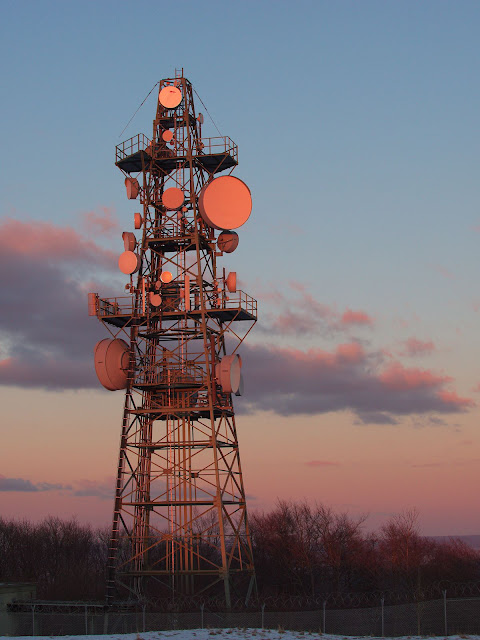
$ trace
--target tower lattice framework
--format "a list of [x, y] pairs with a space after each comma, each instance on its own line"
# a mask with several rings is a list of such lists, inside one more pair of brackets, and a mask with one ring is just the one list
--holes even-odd
[[[90, 311], [105, 324], [117, 344], [121, 338], [127, 343], [123, 365], [125, 394], [113, 522], [108, 559], [107, 600], [111, 602], [122, 589], [140, 600], [175, 595], [223, 595], [228, 607], [234, 597], [248, 598], [256, 585], [232, 395], [219, 382], [219, 368], [225, 355], [233, 356], [257, 320], [257, 302], [237, 287], [217, 265], [217, 258], [223, 255], [217, 243], [218, 233], [199, 213], [200, 190], [221, 175], [230, 175], [237, 164], [237, 146], [227, 137], [201, 138], [203, 117], [195, 111], [193, 87], [181, 72], [159, 82], [160, 89], [173, 87], [181, 92], [181, 103], [173, 109], [158, 102], [151, 140], [141, 133], [116, 147], [116, 164], [125, 175], [128, 197], [143, 205], [135, 214], [137, 233], [135, 252], [138, 262], [123, 297], [105, 298], [90, 293]], [[175, 207], [168, 203], [168, 194], [177, 196], [181, 190], [184, 202]], [[125, 240], [125, 249], [133, 249], [131, 232]]]

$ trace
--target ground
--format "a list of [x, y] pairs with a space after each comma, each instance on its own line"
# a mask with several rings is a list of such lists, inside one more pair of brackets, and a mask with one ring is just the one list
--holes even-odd
[[[366, 640], [365, 637], [336, 635], [302, 632], [298, 631], [268, 630], [250, 628], [242, 629], [197, 629], [151, 632], [135, 634], [91, 635], [61, 636], [62, 640], [166, 640], [171, 638], [175, 640], [308, 640], [316, 640], [322, 636], [322, 640]], [[480, 635], [453, 635], [448, 637], [444, 636], [428, 637], [404, 636], [393, 639], [384, 638], [380, 640], [440, 640], [444, 638], [450, 640], [480, 640]], [[53, 636], [18, 636], [14, 640], [52, 640]], [[0, 640], [12, 640], [7, 636], [0, 636]], [[367, 640], [375, 640], [369, 636]]]

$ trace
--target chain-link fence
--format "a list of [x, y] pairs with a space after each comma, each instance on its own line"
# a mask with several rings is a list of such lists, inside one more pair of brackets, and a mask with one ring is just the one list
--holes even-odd
[[46, 612], [34, 604], [22, 611], [0, 611], [0, 635], [17, 636], [39, 635], [46, 636], [131, 633], [137, 632], [197, 628], [268, 628], [329, 633], [333, 634], [382, 637], [417, 635], [480, 634], [480, 598], [447, 598], [445, 593], [442, 599], [386, 606], [382, 598], [377, 606], [351, 609], [329, 608], [326, 600], [320, 609], [296, 611], [269, 611], [265, 603], [257, 611], [239, 611], [221, 612], [208, 610], [204, 605], [192, 612], [152, 612], [145, 607], [135, 612], [120, 612], [108, 611], [99, 605], [75, 606], [75, 612]]

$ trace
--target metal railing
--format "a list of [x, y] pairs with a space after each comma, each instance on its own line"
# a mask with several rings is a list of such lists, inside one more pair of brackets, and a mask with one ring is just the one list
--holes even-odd
[[120, 161], [127, 157], [132, 155], [141, 150], [145, 150], [151, 143], [150, 139], [144, 134], [140, 133], [125, 141], [116, 146], [116, 162]]
[[[240, 289], [235, 293], [230, 293], [222, 292], [217, 297], [214, 293], [207, 290], [206, 303], [206, 308], [207, 312], [220, 311], [223, 309], [232, 311], [239, 310], [245, 311], [256, 318], [257, 316], [257, 300]], [[135, 309], [135, 300], [134, 296], [122, 296], [110, 298], [101, 298], [96, 293], [96, 315], [101, 318], [120, 316], [133, 316]], [[168, 307], [167, 312], [181, 311], [182, 307], [184, 308], [184, 299], [168, 291], [163, 294], [168, 301]], [[194, 292], [190, 295], [190, 312], [199, 311], [199, 305]], [[139, 306], [139, 315], [142, 315], [142, 303]], [[160, 309], [157, 311], [153, 309], [152, 314], [160, 312]]]
[[[216, 136], [218, 137], [204, 138], [203, 137], [197, 148], [198, 155], [225, 154], [229, 154], [238, 163], [238, 147], [230, 137], [226, 136]], [[141, 133], [130, 138], [116, 146], [116, 163], [136, 153], [151, 147], [152, 142], [145, 134]], [[187, 151], [183, 144], [178, 140], [176, 152], [172, 149], [167, 149], [168, 153], [164, 154], [168, 157], [176, 156], [181, 157], [186, 155]]]
[[216, 136], [218, 137], [202, 138], [201, 143], [204, 146], [198, 152], [208, 155], [213, 154], [229, 154], [234, 160], [238, 162], [238, 147], [230, 137], [226, 136]]
[[206, 375], [202, 368], [194, 365], [188, 362], [177, 362], [173, 363], [169, 360], [165, 362], [157, 355], [152, 356], [147, 355], [143, 356], [134, 382], [138, 385], [150, 384], [155, 385], [164, 384], [169, 387], [182, 386], [195, 388], [197, 386], [206, 385]]

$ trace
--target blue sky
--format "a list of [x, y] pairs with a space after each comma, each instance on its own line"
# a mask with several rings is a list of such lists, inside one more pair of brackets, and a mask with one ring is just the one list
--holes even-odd
[[[240, 247], [225, 266], [237, 270], [246, 291], [259, 298], [262, 317], [279, 323], [286, 306], [314, 317], [319, 311], [302, 297], [298, 282], [314, 300], [330, 309], [329, 325], [312, 332], [290, 330], [274, 336], [277, 348], [334, 350], [342, 341], [360, 345], [376, 363], [388, 352], [399, 355], [409, 337], [434, 346], [417, 355], [415, 367], [449, 379], [458, 396], [476, 399], [472, 389], [479, 385], [477, 328], [480, 214], [478, 192], [480, 86], [478, 82], [480, 3], [467, 1], [394, 1], [200, 2], [101, 1], [67, 2], [1, 0], [0, 53], [3, 62], [0, 193], [1, 215], [21, 221], [42, 221], [58, 227], [71, 226], [81, 233], [84, 212], [110, 208], [122, 228], [131, 229], [131, 207], [124, 194], [122, 173], [114, 166], [114, 145], [139, 132], [150, 134], [156, 99], [155, 90], [121, 137], [120, 133], [156, 81], [183, 67], [221, 132], [239, 144], [240, 163], [236, 173], [251, 187], [255, 211], [240, 232]], [[470, 443], [470, 460], [478, 455], [478, 440], [472, 439], [479, 410], [466, 406], [432, 433], [432, 441], [457, 436]], [[380, 460], [388, 448], [388, 428], [402, 429], [414, 449], [418, 423], [431, 414], [422, 413], [381, 429]], [[328, 416], [341, 423], [345, 440], [358, 428], [348, 403]], [[364, 312], [372, 320], [341, 331], [333, 326], [347, 309]], [[58, 396], [65, 409], [75, 413], [78, 396], [56, 391], [34, 391], [46, 401]], [[121, 252], [120, 234], [96, 239], [99, 248]], [[270, 339], [267, 321], [251, 335], [251, 344], [261, 347]], [[29, 477], [27, 466], [17, 472], [31, 482], [73, 482], [76, 478]], [[466, 520], [459, 533], [478, 533], [479, 523]], [[4, 384], [4, 392], [24, 399], [29, 392]], [[409, 495], [395, 504], [412, 507], [416, 491]], [[217, 135], [213, 124], [206, 118], [205, 135]], [[445, 464], [451, 447], [445, 445], [438, 457]], [[367, 498], [361, 498], [356, 507], [370, 510]], [[13, 339], [7, 330], [2, 337], [7, 348]], [[283, 294], [282, 303], [272, 303], [274, 292]], [[438, 533], [442, 518], [430, 515]], [[99, 407], [102, 391], [81, 392], [94, 394]], [[275, 498], [272, 491], [265, 493], [264, 504]], [[428, 510], [427, 496], [418, 505]], [[430, 447], [422, 435], [426, 457]], [[312, 483], [305, 480], [304, 496]], [[319, 429], [318, 448], [324, 447]]]

